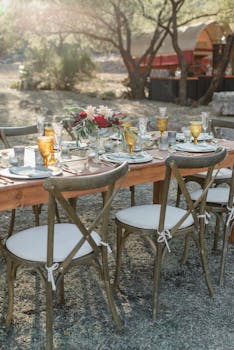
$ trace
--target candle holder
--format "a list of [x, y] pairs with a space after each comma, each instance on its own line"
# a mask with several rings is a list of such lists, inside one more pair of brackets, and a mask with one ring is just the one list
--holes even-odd
[[190, 130], [192, 135], [194, 139], [194, 144], [197, 144], [198, 140], [197, 142], [199, 136], [202, 131], [202, 122], [200, 121], [191, 121], [190, 124]]

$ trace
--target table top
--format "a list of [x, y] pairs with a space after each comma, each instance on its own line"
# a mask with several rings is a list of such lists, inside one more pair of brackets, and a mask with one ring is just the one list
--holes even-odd
[[[0, 189], [1, 193], [0, 198], [0, 210], [6, 210], [29, 205], [33, 205], [47, 202], [48, 198], [48, 193], [43, 188], [44, 179], [33, 179], [27, 180], [11, 179], [11, 182], [2, 182], [0, 178]], [[167, 151], [160, 151], [156, 149], [146, 151], [154, 157], [151, 162], [130, 165], [130, 171], [128, 174], [123, 186], [126, 187], [147, 183], [155, 183], [163, 180], [165, 171], [165, 160], [171, 153]], [[62, 175], [66, 177], [88, 175], [108, 171], [114, 166], [114, 164], [105, 162], [99, 163], [95, 163], [92, 161], [87, 162], [85, 159], [78, 160], [66, 161], [67, 165], [72, 168], [78, 169], [77, 174], [63, 170]], [[228, 151], [228, 155], [222, 164], [223, 167], [228, 166], [232, 166], [234, 162], [234, 141], [219, 140], [219, 145], [227, 147]], [[187, 175], [197, 173], [200, 169], [184, 169], [182, 174]], [[189, 156], [193, 156], [200, 157], [205, 154], [182, 152], [177, 153]], [[74, 197], [86, 194], [91, 192], [75, 192], [69, 195]]]

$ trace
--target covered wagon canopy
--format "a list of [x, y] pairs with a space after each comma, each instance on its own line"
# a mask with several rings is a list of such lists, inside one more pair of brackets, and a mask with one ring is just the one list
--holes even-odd
[[[222, 40], [226, 38], [224, 37], [232, 31], [229, 26], [224, 27], [214, 21], [208, 21], [206, 22], [193, 24], [179, 28], [178, 37], [180, 49], [181, 48], [188, 63], [193, 64], [196, 55], [198, 57], [212, 56], [213, 49], [213, 45], [222, 43]], [[165, 66], [176, 65], [178, 64], [178, 59], [171, 42], [171, 37], [168, 35], [165, 39], [153, 63], [155, 69]], [[148, 46], [150, 42], [151, 34], [143, 34], [133, 39], [132, 44], [132, 54], [136, 59], [140, 57]]]

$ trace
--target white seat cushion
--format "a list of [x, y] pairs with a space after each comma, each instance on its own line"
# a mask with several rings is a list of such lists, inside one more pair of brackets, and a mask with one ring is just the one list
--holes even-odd
[[[232, 170], [228, 168], [221, 168], [219, 171], [217, 177], [216, 175], [216, 179], [227, 179], [225, 178], [230, 179], [232, 176]], [[196, 177], [205, 178], [207, 174], [207, 172], [200, 172], [202, 173], [198, 173], [195, 175]], [[214, 176], [217, 172], [219, 170], [215, 169], [212, 174]]]
[[[215, 187], [217, 188], [211, 188], [208, 190], [206, 202], [209, 203], [223, 204], [223, 205], [227, 204], [229, 196], [229, 188], [219, 187]], [[198, 190], [192, 193], [191, 194], [192, 201], [198, 199], [201, 194], [202, 190]]]
[[[135, 206], [124, 209], [120, 211], [116, 214], [116, 218], [121, 222], [128, 225], [138, 228], [143, 229], [152, 229], [154, 230], [158, 228], [161, 205], [154, 204], [152, 205], [145, 205]], [[165, 229], [171, 229], [182, 217], [186, 212], [186, 210], [170, 206], [167, 206], [165, 220]], [[184, 228], [190, 226], [194, 223], [191, 213], [186, 220], [182, 224], [180, 228]]]
[[[47, 225], [30, 228], [19, 232], [13, 235], [7, 239], [6, 244], [7, 249], [12, 253], [17, 256], [24, 259], [32, 261], [45, 262], [47, 261]], [[78, 229], [74, 224], [62, 223], [64, 224], [55, 224], [54, 239], [54, 262], [60, 262], [64, 260], [74, 247], [80, 240], [83, 236]], [[93, 251], [89, 243], [86, 241], [84, 243], [76, 254], [73, 259], [87, 255]], [[100, 245], [101, 239], [99, 235], [93, 230], [92, 237], [98, 246]]]

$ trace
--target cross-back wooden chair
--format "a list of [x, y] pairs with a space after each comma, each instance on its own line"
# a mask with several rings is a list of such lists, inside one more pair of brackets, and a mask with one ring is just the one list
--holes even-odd
[[[221, 186], [214, 188], [210, 188], [208, 191], [206, 201], [206, 208], [207, 212], [215, 213], [215, 216], [219, 218], [219, 222], [223, 223], [222, 227], [223, 235], [223, 242], [221, 260], [219, 276], [219, 283], [221, 284], [223, 283], [225, 262], [228, 247], [228, 243], [230, 235], [232, 231], [234, 223], [234, 164], [232, 170], [232, 177], [230, 182], [229, 187], [221, 187]], [[194, 201], [199, 196], [201, 191], [199, 190], [192, 193], [191, 196]]]
[[[89, 176], [83, 176], [67, 178], [50, 178], [44, 181], [44, 188], [49, 192], [48, 211], [48, 225], [41, 226], [30, 228], [14, 234], [6, 240], [5, 244], [2, 248], [6, 258], [7, 264], [8, 294], [8, 308], [6, 321], [6, 325], [10, 326], [13, 316], [14, 290], [14, 282], [16, 274], [16, 270], [21, 266], [26, 266], [36, 270], [44, 282], [46, 290], [46, 349], [53, 349], [53, 297], [57, 288], [59, 293], [60, 302], [64, 302], [63, 288], [64, 276], [72, 266], [91, 263], [97, 267], [104, 282], [108, 303], [112, 313], [113, 318], [117, 326], [120, 327], [120, 319], [117, 313], [110, 285], [108, 265], [108, 226], [110, 206], [124, 179], [128, 170], [128, 164], [124, 163], [106, 173]], [[75, 209], [64, 195], [70, 192], [92, 190], [90, 191], [105, 190], [105, 201], [104, 205], [88, 227], [82, 221]], [[69, 223], [55, 223], [55, 216], [56, 202], [61, 205], [68, 217]], [[95, 230], [99, 223], [98, 234]]]
[[[182, 235], [186, 238], [183, 259], [185, 263], [188, 253], [188, 243], [190, 236], [195, 240], [199, 248], [203, 268], [206, 282], [210, 295], [213, 295], [213, 289], [209, 277], [204, 242], [206, 193], [214, 181], [211, 176], [215, 165], [222, 161], [226, 155], [226, 149], [220, 149], [215, 153], [203, 156], [189, 157], [178, 155], [171, 155], [166, 161], [166, 170], [164, 182], [162, 204], [157, 204], [143, 205], [127, 208], [116, 213], [117, 235], [117, 250], [115, 280], [115, 287], [117, 287], [120, 273], [121, 258], [122, 252], [126, 238], [133, 234], [141, 234], [149, 241], [155, 252], [154, 269], [153, 294], [153, 318], [156, 319], [158, 308], [160, 276], [163, 256], [167, 248], [170, 252], [169, 241], [177, 237]], [[180, 171], [186, 168], [208, 168], [204, 189], [197, 200], [193, 202]], [[177, 181], [182, 193], [185, 197], [187, 204], [187, 210], [168, 205], [169, 184], [172, 174]]]
[[[209, 121], [209, 126], [215, 138], [228, 138], [232, 139], [234, 131], [234, 122], [226, 120], [213, 119]], [[221, 168], [218, 173], [215, 179], [213, 186], [215, 187], [225, 183], [229, 185], [232, 177], [232, 170], [229, 168]], [[206, 172], [200, 172], [196, 174], [190, 175], [185, 177], [185, 183], [192, 182], [196, 182], [203, 188], [206, 176]], [[218, 242], [220, 227], [220, 217], [217, 215], [215, 228], [214, 232], [214, 236], [213, 249], [217, 251]], [[178, 187], [177, 194], [176, 205], [179, 206], [180, 204], [181, 192]], [[230, 133], [230, 135], [227, 134]]]
[[[11, 148], [11, 144], [9, 141], [9, 137], [15, 137], [19, 138], [28, 135], [32, 135], [37, 133], [38, 132], [37, 127], [36, 125], [27, 125], [29, 126], [9, 127], [0, 127], [0, 138], [5, 148]], [[9, 225], [8, 234], [9, 236], [13, 233], [15, 221], [16, 211], [14, 208], [11, 212], [11, 217]], [[39, 224], [39, 217], [41, 209], [41, 207], [37, 205], [33, 205], [32, 208], [34, 213], [35, 221], [35, 225], [38, 226]]]

